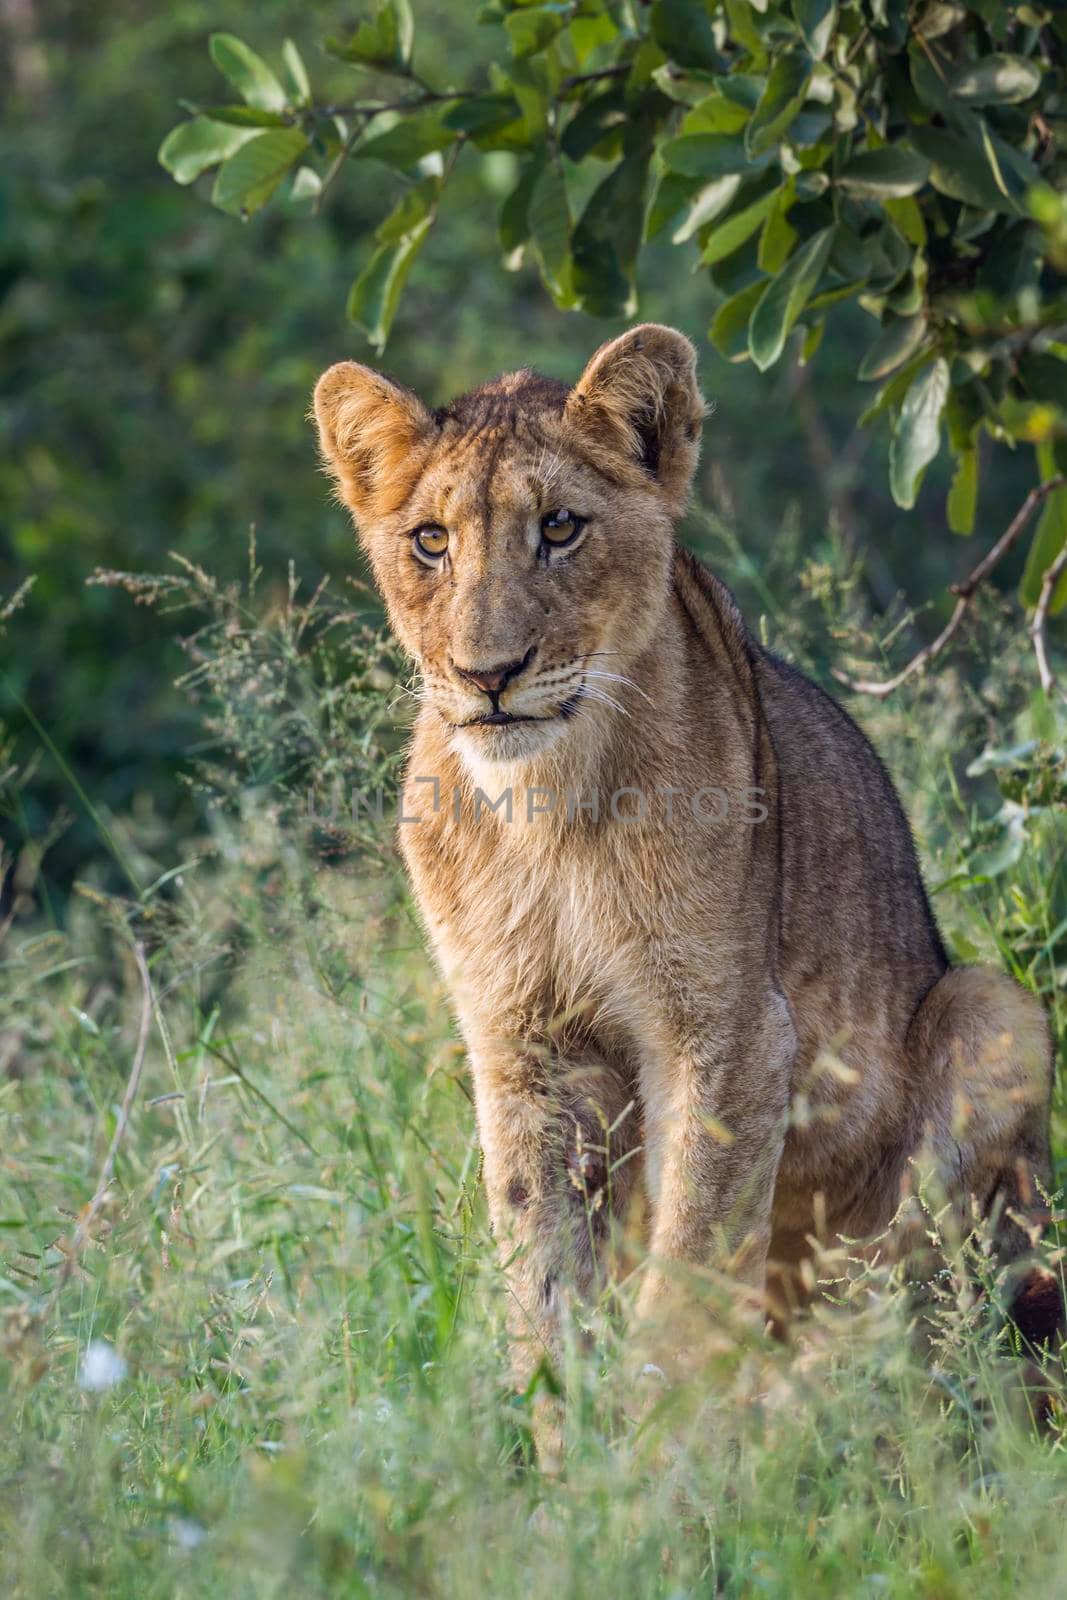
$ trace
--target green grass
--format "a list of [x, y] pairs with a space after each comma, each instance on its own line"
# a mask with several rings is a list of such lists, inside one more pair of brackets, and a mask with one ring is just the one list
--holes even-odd
[[[909, 1301], [884, 1272], [855, 1269], [849, 1289], [837, 1284], [790, 1348], [738, 1325], [707, 1284], [709, 1351], [698, 1382], [673, 1394], [636, 1375], [624, 1315], [633, 1283], [574, 1328], [561, 1380], [571, 1395], [566, 1476], [547, 1481], [531, 1462], [528, 1396], [511, 1392], [503, 1330], [506, 1291], [488, 1238], [468, 1087], [444, 997], [394, 869], [361, 849], [327, 869], [314, 855], [322, 834], [302, 828], [260, 777], [184, 854], [196, 863], [125, 905], [89, 890], [75, 897], [61, 929], [9, 929], [0, 975], [0, 1305], [5, 1366], [0, 1401], [0, 1581], [11, 1596], [203, 1596], [632, 1596], [992, 1596], [1057, 1592], [1067, 1560], [1067, 1458], [1061, 1410], [1044, 1437], [1033, 1427], [1017, 1359], [949, 1254], [931, 1342], [913, 1337]], [[1030, 803], [1023, 851], [1000, 873], [975, 872], [976, 854], [1006, 834], [951, 778], [946, 757], [973, 724], [974, 708], [951, 677], [876, 712], [879, 738], [905, 783], [947, 929], [957, 948], [1004, 962], [1046, 996], [1063, 1031], [1062, 821], [1048, 799], [1049, 754], [1011, 766]], [[96, 1185], [134, 1055], [142, 997], [132, 940], [149, 949], [154, 1019], [142, 1080], [107, 1200], [75, 1258], [68, 1244]], [[162, 869], [131, 835], [119, 840], [146, 883]], [[122, 1357], [110, 1388], [88, 1385], [102, 1348]], [[1057, 1152], [1067, 1150], [1057, 1098]]]

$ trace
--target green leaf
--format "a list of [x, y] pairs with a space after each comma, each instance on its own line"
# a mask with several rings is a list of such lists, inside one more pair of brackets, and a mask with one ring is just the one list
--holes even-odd
[[759, 239], [757, 262], [760, 270], [773, 276], [782, 269], [790, 254], [798, 236], [796, 229], [788, 222], [788, 212], [795, 202], [795, 182], [791, 177], [777, 193], [774, 205], [768, 215]]
[[749, 351], [759, 371], [765, 371], [779, 359], [789, 333], [814, 292], [829, 257], [834, 242], [835, 228], [829, 227], [820, 231], [799, 248], [782, 272], [767, 285], [753, 312], [749, 328]]
[[836, 181], [843, 190], [857, 198], [882, 200], [912, 195], [926, 183], [930, 175], [930, 162], [900, 143], [878, 149], [864, 151], [852, 157], [840, 171]]
[[573, 47], [578, 67], [583, 67], [591, 54], [599, 47], [612, 44], [618, 37], [620, 29], [616, 20], [605, 11], [600, 14], [582, 14], [580, 7], [578, 14], [573, 16], [569, 26], [568, 42]]
[[322, 191], [322, 180], [317, 172], [313, 169], [303, 164], [295, 173], [291, 191], [291, 197], [294, 201], [315, 200], [319, 197]]
[[716, 86], [723, 95], [750, 113], [755, 110], [764, 88], [764, 80], [749, 73], [734, 72], [716, 79]]
[[884, 293], [898, 284], [913, 264], [913, 253], [907, 243], [891, 224], [885, 221], [874, 234], [865, 238], [863, 242], [869, 257], [869, 281], [873, 293]]
[[574, 285], [584, 310], [595, 316], [632, 315], [636, 307], [634, 273], [643, 228], [650, 147], [643, 147], [624, 157], [592, 194], [575, 228], [573, 237]]
[[855, 281], [823, 290], [813, 296], [806, 307], [804, 315], [808, 317], [812, 314], [829, 308], [859, 294], [865, 287], [864, 280]]
[[691, 177], [709, 179], [756, 170], [767, 164], [769, 157], [751, 162], [741, 136], [722, 134], [695, 134], [666, 140], [659, 153], [669, 170]]
[[661, 93], [677, 103], [692, 108], [707, 95], [709, 74], [702, 70], [693, 69], [685, 70], [679, 68], [669, 61], [665, 61], [651, 72], [651, 81]]
[[979, 454], [976, 446], [971, 446], [960, 451], [956, 458], [956, 466], [946, 503], [946, 514], [951, 531], [958, 534], [967, 535], [973, 531], [976, 515], [979, 475]]
[[775, 57], [764, 88], [745, 133], [745, 146], [750, 156], [756, 156], [773, 148], [794, 118], [804, 101], [810, 77], [810, 63], [801, 54], [781, 53]]
[[898, 199], [887, 199], [882, 202], [887, 214], [907, 241], [919, 249], [924, 248], [927, 242], [927, 229], [921, 208], [913, 197]]
[[711, 265], [725, 258], [747, 240], [761, 226], [776, 203], [777, 191], [773, 190], [741, 210], [727, 217], [709, 236], [704, 246], [702, 258], [706, 264]]
[[702, 0], [656, 0], [652, 7], [650, 21], [652, 36], [670, 60], [682, 67], [711, 70], [721, 67], [722, 59], [716, 47], [708, 9]]
[[863, 381], [880, 380], [898, 368], [914, 354], [925, 336], [927, 324], [925, 316], [918, 314], [910, 317], [891, 319], [882, 329], [879, 335], [862, 360], [857, 375]]
[[448, 102], [443, 105], [409, 114], [387, 131], [370, 137], [355, 147], [353, 154], [360, 159], [374, 159], [403, 171], [410, 169], [428, 154], [446, 148], [459, 137], [458, 129], [450, 126], [447, 117], [455, 102]]
[[436, 175], [427, 178], [406, 190], [392, 211], [376, 229], [374, 237], [377, 244], [398, 244], [417, 231], [425, 219], [433, 213], [440, 193], [441, 181]]
[[728, 33], [731, 40], [742, 49], [749, 52], [755, 63], [761, 65], [766, 53], [766, 48], [760, 34], [753, 21], [752, 14], [754, 7], [749, 0], [724, 0], [724, 7], [728, 24]]
[[329, 53], [354, 64], [377, 68], [404, 76], [410, 71], [413, 46], [414, 24], [409, 0], [385, 0], [373, 20], [364, 20], [355, 33], [345, 42], [332, 37], [325, 40], [325, 47]]
[[214, 63], [233, 85], [247, 104], [262, 110], [282, 111], [288, 102], [281, 84], [263, 60], [237, 37], [218, 32], [210, 37], [209, 52]]
[[723, 296], [730, 297], [736, 295], [741, 289], [754, 282], [759, 282], [765, 289], [768, 281], [760, 271], [757, 259], [758, 240], [751, 237], [740, 248], [724, 259], [708, 268], [712, 283]]
[[614, 88], [587, 101], [570, 120], [564, 131], [561, 142], [561, 150], [571, 161], [580, 162], [608, 139], [613, 154], [617, 157], [620, 152], [618, 142], [627, 123], [624, 94], [620, 88]]
[[224, 160], [255, 136], [254, 129], [226, 126], [199, 116], [175, 127], [163, 141], [157, 156], [161, 164], [181, 186], [190, 184], [206, 170]]
[[852, 279], [867, 278], [870, 272], [872, 251], [868, 241], [860, 237], [855, 231], [841, 223], [837, 228], [831, 260], [832, 270], [842, 277]]
[[758, 280], [741, 290], [721, 306], [713, 319], [709, 332], [709, 339], [726, 359], [734, 363], [749, 359], [747, 332], [752, 312], [764, 292], [765, 286], [763, 280]]
[[[419, 203], [413, 208], [410, 195], [404, 197], [397, 209], [379, 230], [379, 237], [387, 237], [389, 242], [381, 243], [364, 271], [356, 280], [350, 292], [347, 309], [349, 319], [363, 326], [373, 347], [380, 353], [385, 347], [403, 288], [420, 249], [433, 223], [438, 189], [437, 180], [429, 180], [418, 188]], [[406, 231], [400, 233], [397, 214], [404, 206]]]
[[741, 105], [733, 98], [717, 90], [697, 102], [683, 119], [678, 131], [680, 137], [701, 133], [739, 133], [748, 121], [751, 108]]
[[480, 151], [487, 152], [503, 150], [526, 155], [541, 134], [543, 118], [538, 114], [531, 122], [524, 106], [525, 90], [507, 79], [503, 73], [493, 75], [497, 86], [495, 92], [476, 95], [466, 95], [452, 99], [442, 112], [443, 123], [459, 132], [466, 134]]
[[1036, 62], [1017, 55], [1002, 53], [962, 64], [949, 77], [949, 89], [954, 98], [967, 104], [978, 105], [1016, 104], [1031, 98], [1041, 86], [1042, 70]]
[[212, 202], [220, 209], [235, 215], [249, 216], [262, 207], [308, 148], [308, 139], [299, 128], [272, 129], [254, 135], [223, 163], [218, 172], [212, 194]]
[[502, 250], [506, 257], [514, 257], [530, 237], [529, 209], [533, 191], [542, 170], [543, 160], [539, 157], [528, 162], [523, 168], [515, 188], [502, 204], [498, 222], [498, 234]]
[[702, 191], [701, 180], [664, 170], [660, 172], [646, 221], [645, 239], [650, 240], [658, 235], [679, 213], [693, 197]]
[[[684, 219], [672, 235], [672, 243], [677, 244], [685, 242], [703, 229], [728, 208], [740, 188], [742, 180], [739, 175], [728, 175], [701, 186], [693, 196]], [[682, 182], [691, 183], [698, 180], [681, 179]]]
[[825, 327], [825, 318], [820, 318], [813, 323], [811, 327], [807, 329], [799, 356], [799, 363], [802, 367], [808, 365], [821, 344]]
[[[998, 162], [996, 170], [990, 165], [989, 154], [982, 142], [974, 143], [955, 133], [930, 127], [917, 127], [912, 130], [912, 139], [919, 151], [931, 162], [930, 181], [939, 192], [982, 210], [990, 210], [1017, 216], [1026, 185], [1011, 167], [1005, 172]], [[989, 148], [996, 158], [996, 146], [991, 144]]]
[[302, 106], [310, 105], [312, 98], [311, 85], [305, 65], [297, 47], [291, 39], [285, 38], [282, 48], [282, 58], [288, 82], [289, 99], [292, 104]]
[[530, 235], [539, 261], [544, 282], [558, 305], [572, 304], [570, 249], [570, 209], [563, 175], [556, 164], [548, 160], [539, 172], [528, 201], [528, 219]]
[[885, 413], [896, 411], [902, 403], [905, 395], [918, 373], [928, 367], [933, 358], [931, 353], [920, 351], [892, 375], [879, 391], [872, 404], [863, 411], [858, 420], [858, 426], [865, 427]]
[[809, 50], [814, 59], [821, 60], [826, 53], [837, 19], [837, 8], [835, 0], [792, 0], [792, 12]]
[[507, 13], [504, 20], [511, 42], [513, 57], [517, 62], [540, 52], [567, 26], [569, 18], [565, 7], [547, 6], [529, 7]]
[[939, 451], [941, 439], [941, 418], [949, 388], [949, 367], [945, 358], [938, 358], [916, 378], [906, 393], [893, 433], [890, 451], [890, 485], [894, 501], [902, 508], [909, 509], [914, 505], [923, 475]]
[[276, 111], [265, 111], [248, 105], [208, 106], [201, 108], [201, 114], [212, 121], [233, 126], [257, 128], [292, 126], [292, 119], [284, 114]]

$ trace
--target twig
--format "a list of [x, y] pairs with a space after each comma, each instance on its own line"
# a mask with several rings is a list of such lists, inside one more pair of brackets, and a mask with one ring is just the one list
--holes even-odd
[[1067, 568], [1067, 544], [1044, 573], [1044, 575], [1036, 608], [1028, 630], [1034, 647], [1041, 685], [1046, 694], [1051, 694], [1055, 686], [1055, 679], [1048, 660], [1045, 635], [1045, 627], [1052, 597], [1060, 577]]
[[419, 96], [409, 96], [392, 101], [376, 101], [315, 105], [301, 109], [313, 111], [318, 117], [355, 116], [369, 119], [387, 111], [407, 112], [420, 109], [429, 105], [459, 98], [473, 97], [477, 91], [472, 90], [448, 94], [428, 90]]
[[628, 62], [565, 77], [560, 86], [557, 98], [563, 98], [574, 88], [586, 83], [627, 76], [631, 71], [633, 63]]
[[73, 1234], [68, 1244], [62, 1247], [64, 1258], [44, 1309], [44, 1315], [51, 1309], [62, 1287], [74, 1269], [79, 1252], [89, 1236], [91, 1227], [104, 1203], [112, 1180], [117, 1153], [127, 1129], [131, 1112], [139, 1087], [152, 1017], [152, 995], [151, 982], [142, 945], [135, 944], [134, 953], [142, 985], [142, 1005], [138, 1036], [134, 1057], [113, 1135], [92, 1198], [80, 1214]]
[[325, 198], [351, 152], [354, 145], [365, 129], [370, 118], [365, 116], [362, 120], [358, 120], [347, 135], [324, 176], [312, 208], [312, 215], [318, 217], [321, 213]]
[[946, 626], [936, 638], [924, 647], [893, 677], [884, 681], [853, 679], [838, 669], [832, 669], [832, 675], [849, 690], [879, 698], [886, 697], [940, 654], [956, 633], [961, 625], [976, 591], [1004, 556], [1015, 544], [1025, 529], [1036, 507], [1051, 493], [1067, 484], [1067, 476], [1060, 475], [1049, 479], [1031, 490], [1006, 530], [962, 583], [950, 585], [950, 592], [957, 596], [957, 603]]

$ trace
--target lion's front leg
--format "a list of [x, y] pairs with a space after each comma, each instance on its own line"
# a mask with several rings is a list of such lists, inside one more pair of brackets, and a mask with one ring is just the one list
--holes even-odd
[[[544, 1359], [559, 1371], [567, 1306], [592, 1299], [597, 1286], [601, 1252], [612, 1217], [620, 1213], [638, 1168], [624, 1157], [638, 1139], [637, 1120], [622, 1075], [591, 1053], [562, 1053], [534, 1039], [510, 1036], [499, 1028], [468, 1030], [490, 1218], [507, 1280], [509, 1330], [516, 1387], [524, 1389]], [[563, 1411], [543, 1386], [535, 1402], [535, 1433], [541, 1465], [550, 1470], [559, 1463]]]
[[655, 1347], [674, 1376], [683, 1376], [699, 1357], [700, 1328], [704, 1319], [695, 1277], [703, 1268], [719, 1272], [757, 1292], [748, 1298], [748, 1311], [761, 1315], [774, 1190], [785, 1136], [796, 1037], [786, 1003], [772, 990], [753, 1002], [744, 1015], [724, 1015], [713, 1010], [690, 1021], [673, 1052], [655, 1056], [641, 1078], [647, 1131], [646, 1156], [652, 1216], [651, 1258], [638, 1303], [639, 1316], [654, 1329]]

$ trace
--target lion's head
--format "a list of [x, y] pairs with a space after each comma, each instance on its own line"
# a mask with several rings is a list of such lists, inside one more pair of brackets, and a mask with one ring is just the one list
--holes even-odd
[[414, 394], [366, 366], [344, 361], [328, 369], [316, 387], [314, 402], [324, 460], [358, 526], [396, 634], [420, 667], [426, 698], [450, 729], [458, 750], [478, 760], [521, 760], [549, 747], [602, 705], [616, 701], [630, 666], [654, 639], [668, 596], [673, 524], [684, 506], [696, 461], [703, 408], [696, 383], [694, 348], [682, 334], [662, 326], [644, 324], [601, 347], [574, 388], [527, 371], [506, 375], [432, 413]]

